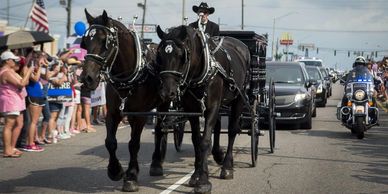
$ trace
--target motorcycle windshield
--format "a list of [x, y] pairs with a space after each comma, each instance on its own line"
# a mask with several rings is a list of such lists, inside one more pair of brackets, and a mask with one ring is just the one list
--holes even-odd
[[373, 77], [371, 73], [363, 71], [353, 71], [350, 76], [349, 79], [348, 83], [351, 82], [373, 82]]

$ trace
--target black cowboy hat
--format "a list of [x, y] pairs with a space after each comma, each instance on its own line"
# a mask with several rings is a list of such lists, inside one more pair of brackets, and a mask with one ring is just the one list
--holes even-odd
[[206, 4], [208, 3], [202, 2], [201, 3], [199, 6], [195, 6], [195, 4], [192, 8], [192, 10], [196, 13], [198, 13], [198, 11], [202, 11], [206, 12], [210, 14], [213, 14], [215, 10], [213, 7], [210, 7]]

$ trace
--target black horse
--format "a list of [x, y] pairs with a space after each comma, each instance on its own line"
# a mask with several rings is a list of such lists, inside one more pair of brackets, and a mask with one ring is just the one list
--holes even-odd
[[[211, 134], [213, 128], [219, 128], [219, 110], [222, 105], [227, 105], [230, 109], [228, 132], [229, 141], [226, 155], [223, 161], [222, 166], [221, 177], [226, 179], [233, 178], [233, 159], [232, 150], [236, 134], [240, 132], [239, 120], [245, 104], [245, 89], [248, 84], [250, 57], [250, 53], [246, 45], [239, 40], [229, 37], [223, 37], [221, 48], [219, 47], [209, 39], [210, 46], [215, 47], [214, 56], [219, 64], [208, 63], [204, 53], [204, 46], [202, 37], [199, 32], [188, 26], [180, 26], [172, 29], [167, 33], [163, 32], [158, 25], [157, 33], [161, 41], [158, 47], [157, 56], [157, 63], [160, 67], [160, 75], [162, 83], [161, 96], [164, 101], [174, 100], [180, 94], [182, 101], [182, 106], [185, 112], [204, 112], [205, 124], [202, 137], [201, 135], [199, 117], [189, 117], [192, 130], [192, 140], [194, 145], [195, 155], [195, 171], [189, 182], [189, 186], [195, 186], [194, 191], [200, 193], [206, 193], [211, 191], [211, 184], [208, 179], [209, 175], [207, 159], [208, 154], [208, 150], [211, 145]], [[222, 152], [213, 150], [213, 154]]]
[[[146, 118], [142, 116], [127, 116], [131, 127], [131, 138], [128, 144], [130, 155], [130, 160], [128, 168], [125, 174], [121, 165], [116, 156], [117, 143], [116, 136], [117, 127], [123, 117], [122, 112], [147, 112], [156, 107], [161, 110], [167, 110], [168, 106], [163, 106], [158, 92], [160, 87], [160, 80], [155, 70], [156, 47], [154, 44], [154, 51], [141, 43], [136, 35], [130, 31], [121, 23], [108, 17], [105, 9], [102, 15], [95, 18], [90, 15], [85, 8], [86, 17], [90, 26], [82, 40], [81, 47], [87, 50], [88, 54], [86, 56], [81, 77], [85, 87], [92, 90], [97, 87], [100, 80], [100, 74], [104, 74], [108, 84], [106, 90], [107, 108], [106, 125], [107, 135], [105, 141], [105, 145], [109, 153], [108, 175], [110, 179], [116, 181], [120, 180], [124, 177], [123, 191], [138, 191], [138, 178], [139, 168], [137, 156], [140, 148], [140, 139], [143, 128], [146, 122]], [[160, 154], [160, 142], [155, 142], [156, 154]], [[161, 136], [159, 121], [156, 127], [156, 137]]]

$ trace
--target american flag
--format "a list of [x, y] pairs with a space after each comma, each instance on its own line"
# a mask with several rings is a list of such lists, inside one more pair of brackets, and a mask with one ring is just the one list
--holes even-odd
[[32, 8], [30, 15], [31, 19], [35, 24], [35, 30], [38, 31], [42, 31], [48, 33], [49, 31], [48, 19], [47, 16], [43, 0], [36, 0]]

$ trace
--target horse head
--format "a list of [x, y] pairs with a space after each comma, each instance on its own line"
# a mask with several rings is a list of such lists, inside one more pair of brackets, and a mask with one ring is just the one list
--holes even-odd
[[118, 29], [116, 23], [113, 19], [109, 18], [105, 10], [104, 10], [102, 15], [95, 18], [89, 14], [85, 8], [86, 17], [90, 27], [86, 32], [82, 38], [81, 47], [82, 48], [87, 50], [87, 54], [85, 57], [85, 61], [81, 78], [82, 81], [87, 88], [93, 90], [98, 86], [100, 79], [100, 75], [101, 71], [105, 71], [110, 69], [116, 57], [119, 50], [118, 45]]
[[173, 100], [179, 95], [181, 94], [181, 88], [188, 85], [189, 78], [196, 72], [195, 68], [193, 71], [192, 61], [191, 58], [194, 50], [193, 45], [194, 39], [189, 35], [196, 34], [192, 28], [185, 26], [181, 26], [174, 28], [170, 29], [168, 33], [165, 33], [158, 25], [157, 29], [157, 33], [161, 41], [158, 47], [157, 56], [157, 63], [160, 67], [160, 75], [162, 83], [160, 94], [161, 97], [164, 101]]

